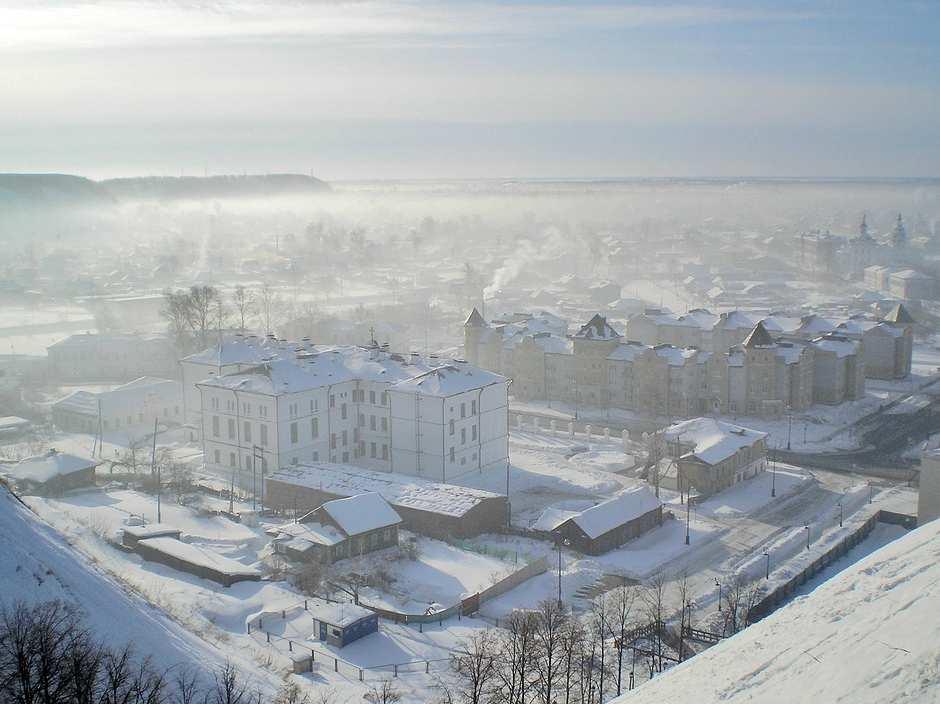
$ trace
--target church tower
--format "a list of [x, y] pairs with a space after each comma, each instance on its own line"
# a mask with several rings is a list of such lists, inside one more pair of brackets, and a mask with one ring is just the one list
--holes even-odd
[[464, 324], [464, 333], [465, 337], [464, 350], [465, 359], [469, 362], [475, 365], [479, 365], [480, 353], [479, 347], [483, 331], [486, 327], [486, 323], [479, 311], [474, 307]]

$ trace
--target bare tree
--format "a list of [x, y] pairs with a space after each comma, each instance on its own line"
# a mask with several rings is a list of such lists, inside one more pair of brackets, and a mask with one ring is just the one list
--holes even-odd
[[206, 346], [208, 339], [208, 334], [213, 328], [218, 319], [220, 297], [217, 289], [211, 286], [192, 286], [189, 291], [188, 298], [188, 324], [202, 346]]
[[260, 704], [261, 698], [250, 691], [246, 682], [241, 679], [237, 667], [228, 661], [223, 667], [214, 674], [214, 688], [206, 697], [207, 703], [212, 702], [216, 704]]
[[636, 600], [636, 587], [622, 586], [611, 592], [608, 599], [607, 604], [609, 614], [608, 623], [609, 635], [614, 638], [617, 654], [616, 694], [620, 695], [622, 691], [623, 652], [626, 646], [626, 640], [628, 631], [633, 625], [634, 618], [633, 611]]
[[555, 599], [546, 599], [541, 602], [536, 613], [534, 638], [536, 649], [532, 664], [537, 678], [537, 699], [545, 704], [551, 704], [554, 700], [554, 692], [558, 681], [562, 674], [561, 662], [563, 658], [562, 639], [569, 615]]
[[[272, 704], [313, 704], [310, 698], [306, 693], [302, 692], [299, 686], [294, 682], [285, 682], [279, 689]], [[330, 695], [330, 699], [326, 699], [327, 704], [331, 701], [333, 695], [332, 690], [326, 690], [326, 694]], [[322, 696], [317, 704], [325, 702]]]
[[394, 704], [402, 699], [401, 693], [395, 688], [393, 683], [389, 680], [383, 680], [380, 686], [372, 686], [371, 690], [364, 695], [364, 699], [372, 704]]
[[646, 586], [643, 596], [644, 607], [646, 619], [652, 629], [651, 639], [654, 655], [654, 667], [657, 671], [662, 672], [663, 650], [663, 635], [666, 607], [666, 588], [667, 582], [665, 573], [659, 571], [651, 578]]
[[280, 303], [280, 298], [275, 290], [266, 282], [261, 288], [259, 293], [258, 300], [266, 334], [272, 332], [272, 320]]
[[585, 637], [583, 626], [579, 619], [573, 617], [568, 619], [560, 634], [560, 649], [562, 673], [561, 682], [565, 696], [565, 704], [570, 704], [571, 696], [580, 680], [580, 655]]
[[[674, 582], [674, 588], [680, 611], [680, 626], [678, 656], [679, 661], [683, 660], [685, 655], [684, 651], [685, 631], [687, 625], [691, 629], [691, 614], [690, 610], [691, 606], [691, 589], [689, 581], [689, 576], [687, 571], [682, 571], [676, 578]], [[688, 611], [689, 621], [688, 625], [686, 621], [687, 610]]]
[[232, 302], [235, 312], [236, 318], [239, 324], [240, 332], [245, 333], [248, 319], [253, 313], [256, 306], [255, 295], [253, 291], [239, 284], [232, 293]]
[[499, 684], [498, 701], [508, 704], [524, 704], [535, 682], [532, 665], [535, 654], [535, 616], [532, 612], [516, 611], [509, 616], [500, 634], [500, 643], [499, 650], [501, 666], [497, 668], [497, 677]]
[[184, 351], [189, 348], [191, 330], [189, 312], [189, 294], [185, 291], [174, 291], [168, 288], [164, 292], [164, 303], [159, 314], [167, 321], [170, 334], [173, 338], [179, 350]]
[[474, 633], [470, 638], [460, 644], [452, 653], [451, 665], [461, 683], [457, 693], [458, 698], [467, 704], [482, 704], [489, 699], [498, 668], [498, 642], [490, 630], [483, 630]]

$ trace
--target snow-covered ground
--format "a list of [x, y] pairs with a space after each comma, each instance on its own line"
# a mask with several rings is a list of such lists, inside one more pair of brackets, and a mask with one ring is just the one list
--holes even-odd
[[917, 704], [940, 701], [940, 621], [937, 617], [937, 606], [940, 601], [940, 521], [934, 521], [886, 545], [800, 598], [761, 621], [614, 701], [619, 702], [760, 702], [764, 704], [801, 702], [906, 703]]

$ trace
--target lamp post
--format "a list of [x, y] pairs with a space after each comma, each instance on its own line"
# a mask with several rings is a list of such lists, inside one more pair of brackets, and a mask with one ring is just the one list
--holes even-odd
[[771, 455], [772, 477], [772, 487], [771, 496], [772, 498], [776, 496], [775, 488], [776, 466], [776, 462], [775, 451], [772, 450]]
[[766, 551], [763, 553], [766, 559], [765, 579], [769, 580], [770, 562], [770, 552]]
[[810, 529], [809, 525], [804, 525], [804, 529], [806, 532], [806, 547], [808, 551], [810, 547]]
[[838, 504], [840, 511], [840, 515], [839, 526], [843, 528], [843, 502], [840, 498], [840, 500]]
[[868, 483], [869, 489], [869, 504], [872, 504], [873, 500], [873, 484], [870, 480]]
[[722, 585], [720, 580], [716, 577], [714, 581], [716, 586], [718, 587], [718, 611], [721, 612], [722, 610]]
[[686, 498], [687, 520], [685, 540], [685, 544], [688, 545], [690, 544], [690, 525], [691, 503], [690, 498], [687, 494]]
[[791, 448], [792, 420], [792, 407], [787, 405], [788, 423], [787, 450], [789, 451]]

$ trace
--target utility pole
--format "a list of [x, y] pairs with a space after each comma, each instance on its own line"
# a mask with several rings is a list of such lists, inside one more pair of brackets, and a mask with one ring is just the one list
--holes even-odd
[[776, 496], [775, 489], [776, 463], [775, 453], [772, 449], [771, 454], [772, 478], [772, 489], [771, 496], [774, 497]]
[[787, 408], [788, 414], [788, 427], [787, 446], [787, 450], [790, 451], [791, 449], [791, 444], [792, 422], [792, 409], [789, 405]]
[[151, 470], [152, 478], [156, 478], [157, 506], [157, 523], [161, 523], [161, 480], [159, 471], [156, 466], [155, 455], [158, 420], [156, 416], [154, 422], [154, 426], [152, 448], [152, 457]]

